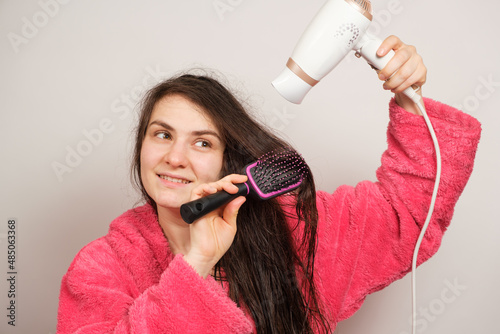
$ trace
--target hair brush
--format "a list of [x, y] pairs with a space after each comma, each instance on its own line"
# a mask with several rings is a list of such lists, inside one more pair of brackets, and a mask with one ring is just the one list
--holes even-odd
[[235, 184], [238, 188], [237, 193], [231, 194], [225, 191], [221, 191], [193, 201], [183, 204], [180, 209], [181, 215], [184, 221], [190, 224], [201, 217], [210, 212], [229, 202], [236, 197], [249, 195], [261, 200], [267, 200], [291, 191], [300, 186], [308, 170], [307, 165], [301, 155], [292, 149], [286, 149], [276, 152], [270, 152], [262, 156], [256, 161], [247, 165], [244, 169], [244, 174], [248, 176], [248, 181], [244, 183]]

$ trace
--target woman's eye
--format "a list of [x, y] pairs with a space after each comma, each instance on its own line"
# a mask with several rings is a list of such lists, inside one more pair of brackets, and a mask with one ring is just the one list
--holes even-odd
[[204, 147], [209, 147], [211, 146], [209, 142], [204, 140], [201, 140], [195, 143], [196, 146], [206, 148]]
[[170, 139], [171, 137], [169, 133], [165, 132], [160, 132], [155, 135], [155, 136], [161, 139]]

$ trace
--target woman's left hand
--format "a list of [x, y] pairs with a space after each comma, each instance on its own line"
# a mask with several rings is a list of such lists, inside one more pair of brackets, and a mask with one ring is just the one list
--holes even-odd
[[[411, 99], [404, 95], [402, 91], [411, 86], [421, 87], [426, 83], [427, 69], [422, 58], [417, 52], [414, 46], [404, 44], [397, 36], [389, 36], [382, 43], [377, 52], [377, 56], [384, 56], [392, 49], [395, 53], [394, 57], [387, 64], [379, 73], [379, 79], [384, 81], [383, 88], [391, 91], [395, 93], [396, 102], [405, 109], [416, 114], [420, 114], [420, 112]], [[417, 93], [422, 95], [422, 91], [420, 88]]]
[[[188, 253], [184, 255], [184, 259], [205, 279], [211, 271], [213, 267], [226, 252], [232, 244], [237, 230], [237, 215], [239, 209], [246, 199], [241, 195], [224, 206], [207, 214], [190, 225], [190, 249]], [[217, 181], [200, 185], [193, 190], [191, 201], [223, 190], [234, 195], [239, 189], [233, 184], [246, 182], [249, 178], [245, 175], [231, 174]]]

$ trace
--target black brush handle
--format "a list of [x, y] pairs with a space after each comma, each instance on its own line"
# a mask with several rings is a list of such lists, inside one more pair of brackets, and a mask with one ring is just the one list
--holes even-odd
[[181, 216], [186, 223], [190, 224], [210, 212], [216, 209], [229, 202], [237, 197], [241, 196], [245, 196], [248, 194], [249, 190], [248, 186], [244, 183], [235, 184], [238, 188], [238, 192], [234, 194], [231, 194], [225, 191], [221, 191], [181, 205], [180, 210]]

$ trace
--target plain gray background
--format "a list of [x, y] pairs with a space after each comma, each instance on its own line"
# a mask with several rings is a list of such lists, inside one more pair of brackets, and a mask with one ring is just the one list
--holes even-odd
[[[192, 66], [219, 70], [262, 119], [299, 147], [313, 169], [320, 189], [331, 191], [343, 184], [353, 185], [364, 179], [374, 180], [386, 139], [387, 107], [391, 94], [382, 90], [382, 84], [365, 62], [350, 55], [297, 106], [286, 102], [275, 92], [270, 83], [282, 69], [302, 31], [324, 1], [259, 0], [123, 1], [0, 0], [0, 176], [0, 333], [55, 333], [60, 280], [74, 256], [84, 245], [105, 234], [111, 220], [134, 205], [138, 198], [129, 181], [129, 161], [135, 106], [144, 91], [162, 78]], [[498, 207], [499, 202], [500, 138], [499, 120], [500, 90], [499, 45], [498, 41], [500, 2], [481, 0], [472, 2], [380, 0], [373, 2], [375, 14], [370, 31], [382, 38], [394, 33], [405, 42], [416, 46], [428, 68], [428, 82], [423, 88], [424, 95], [461, 108], [481, 121], [483, 130], [474, 172], [456, 208], [454, 219], [438, 254], [417, 271], [420, 333], [498, 333], [499, 230]], [[406, 277], [368, 298], [361, 310], [338, 327], [338, 333], [404, 334], [410, 331], [410, 279]], [[16, 327], [8, 326], [7, 225], [8, 219], [17, 219], [16, 240]]]

